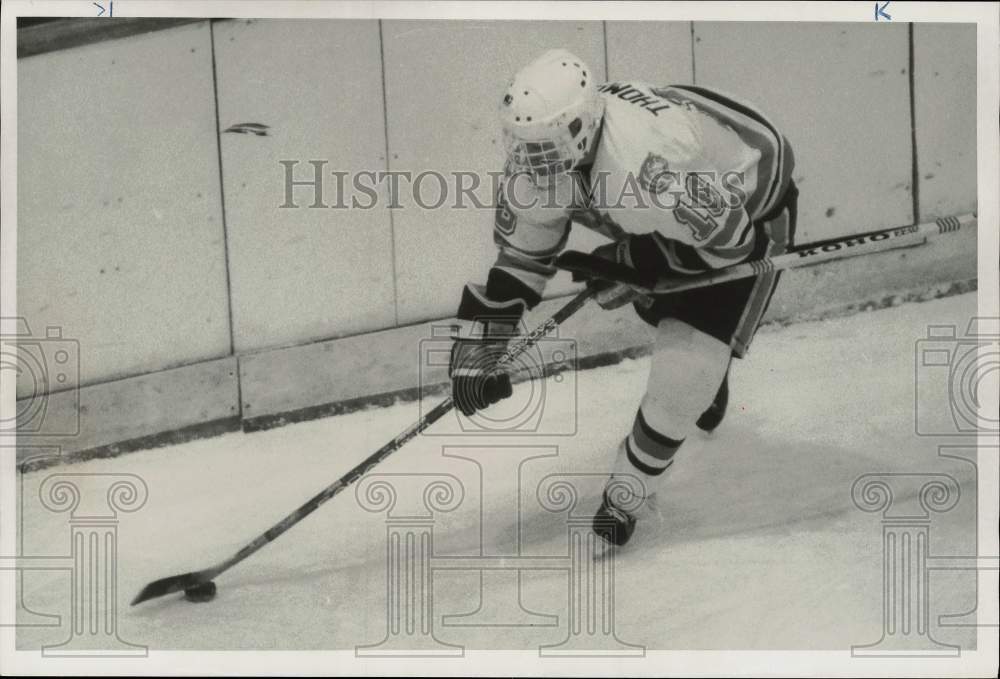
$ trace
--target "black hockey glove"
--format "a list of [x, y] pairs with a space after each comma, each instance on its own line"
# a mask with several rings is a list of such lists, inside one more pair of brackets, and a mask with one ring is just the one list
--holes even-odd
[[[602, 308], [608, 310], [617, 308], [633, 302], [647, 300], [646, 296], [629, 285], [624, 283], [616, 283], [593, 279], [588, 281], [587, 285], [595, 292], [594, 299]], [[618, 241], [600, 246], [590, 254], [634, 269], [630, 249], [632, 241], [631, 237], [627, 236]]]
[[452, 398], [461, 412], [468, 416], [512, 395], [512, 388], [509, 374], [497, 363], [506, 351], [509, 340], [517, 334], [518, 322], [525, 309], [525, 302], [520, 299], [507, 302], [493, 302], [486, 299], [483, 294], [466, 286], [458, 317], [471, 321], [456, 338], [451, 351], [449, 373], [452, 383]]

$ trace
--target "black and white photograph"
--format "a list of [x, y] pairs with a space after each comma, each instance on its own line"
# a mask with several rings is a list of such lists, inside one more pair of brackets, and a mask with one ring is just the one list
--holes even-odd
[[0, 673], [32, 675], [677, 676], [997, 676], [998, 668], [1000, 397], [1000, 208], [1000, 6], [988, 3], [830, 2], [182, 2], [15, 0], [2, 5], [2, 265], [0, 280]]

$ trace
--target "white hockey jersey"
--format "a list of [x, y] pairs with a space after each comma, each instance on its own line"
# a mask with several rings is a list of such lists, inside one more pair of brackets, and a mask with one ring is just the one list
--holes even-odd
[[[499, 190], [494, 233], [500, 252], [493, 268], [516, 279], [530, 307], [540, 299], [547, 280], [555, 273], [550, 261], [565, 245], [571, 224], [575, 222], [617, 240], [624, 234], [653, 234], [669, 270], [663, 274], [686, 275], [734, 264], [762, 251], [757, 240], [770, 237], [755, 226], [775, 208], [789, 183], [794, 163], [790, 146], [772, 123], [746, 103], [704, 88], [682, 86], [656, 87], [640, 82], [613, 82], [598, 88], [605, 101], [604, 119], [592, 164], [566, 176], [552, 188], [540, 189], [524, 175], [510, 178]], [[497, 291], [503, 298], [515, 294], [514, 290]]]

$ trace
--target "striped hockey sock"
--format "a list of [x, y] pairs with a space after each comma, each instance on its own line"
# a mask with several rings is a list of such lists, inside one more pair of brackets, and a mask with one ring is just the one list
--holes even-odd
[[[673, 458], [685, 439], [674, 439], [655, 430], [648, 424], [641, 408], [637, 412], [632, 430], [626, 438], [624, 444], [625, 458], [633, 473], [638, 473], [643, 477], [657, 477], [663, 474], [673, 463]], [[625, 471], [620, 464], [616, 466], [616, 471]]]

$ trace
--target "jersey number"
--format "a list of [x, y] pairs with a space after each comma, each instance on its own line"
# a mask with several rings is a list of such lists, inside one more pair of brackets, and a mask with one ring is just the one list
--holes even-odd
[[516, 226], [516, 216], [510, 209], [506, 202], [502, 188], [497, 191], [497, 206], [495, 218], [495, 225], [498, 231], [503, 234], [508, 236], [514, 233]]
[[692, 206], [681, 203], [674, 210], [674, 214], [677, 221], [689, 227], [695, 240], [699, 242], [705, 241], [718, 229], [719, 225], [711, 213], [706, 209], [700, 206]]
[[688, 201], [681, 200], [674, 209], [674, 215], [677, 221], [689, 227], [695, 240], [701, 242], [708, 240], [720, 225], [717, 220], [725, 214], [724, 200], [712, 184], [696, 173], [689, 173], [686, 178], [685, 185]]

